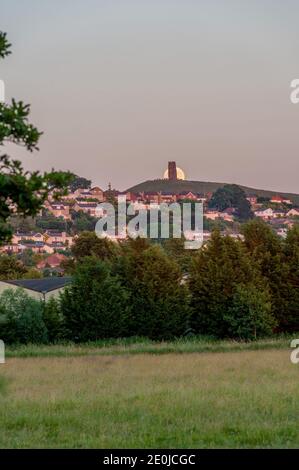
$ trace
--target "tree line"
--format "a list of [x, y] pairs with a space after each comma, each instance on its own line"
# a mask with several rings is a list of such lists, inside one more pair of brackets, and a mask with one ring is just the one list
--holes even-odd
[[66, 341], [85, 342], [108, 338], [143, 336], [156, 340], [165, 340], [188, 335], [207, 335], [217, 338], [233, 338], [239, 340], [250, 340], [283, 332], [295, 332], [299, 326], [299, 227], [290, 229], [285, 240], [279, 239], [267, 224], [260, 220], [251, 220], [242, 227], [243, 239], [234, 239], [215, 230], [207, 243], [197, 252], [184, 250], [182, 240], [168, 240], [163, 244], [151, 244], [145, 239], [130, 240], [120, 245], [98, 237], [92, 232], [81, 233], [72, 249], [74, 258], [68, 268], [72, 275], [72, 284], [57, 298], [52, 298], [45, 304], [29, 298], [24, 292], [13, 293], [9, 291], [4, 292], [0, 298], [0, 337], [7, 342], [55, 342]]

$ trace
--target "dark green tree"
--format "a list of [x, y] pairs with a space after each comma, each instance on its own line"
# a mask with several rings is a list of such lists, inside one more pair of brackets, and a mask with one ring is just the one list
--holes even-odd
[[249, 201], [247, 201], [245, 191], [237, 185], [232, 184], [230, 185], [226, 185], [218, 189], [213, 195], [209, 203], [209, 207], [217, 210], [222, 211], [229, 208], [234, 208], [236, 211], [236, 215], [240, 221], [245, 221], [254, 217], [252, 212]]
[[70, 185], [70, 191], [73, 192], [77, 190], [78, 189], [90, 189], [92, 181], [83, 177], [77, 176], [79, 175], [74, 175]]
[[115, 338], [128, 335], [128, 318], [130, 306], [126, 290], [121, 284], [117, 276], [111, 274], [110, 265], [96, 258], [88, 257], [83, 260], [78, 265], [73, 277], [72, 285], [64, 291], [61, 296], [60, 305], [61, 311], [64, 317], [67, 337], [71, 340], [83, 342], [105, 338]]
[[42, 303], [30, 297], [21, 289], [14, 290], [10, 289], [6, 289], [0, 296], [0, 336], [7, 344], [17, 343], [21, 343], [25, 344], [30, 343], [43, 343], [47, 342], [47, 331], [42, 316]]
[[272, 311], [274, 316], [278, 322], [278, 328], [284, 330], [286, 322], [288, 304], [289, 290], [288, 282], [289, 278], [289, 268], [284, 259], [283, 246], [281, 241], [268, 224], [259, 219], [255, 219], [242, 226], [242, 232], [244, 236], [244, 244], [250, 256], [259, 267], [261, 273], [269, 287], [271, 295]]
[[234, 295], [232, 303], [224, 317], [228, 325], [228, 332], [230, 337], [243, 340], [255, 340], [260, 337], [266, 336], [270, 336], [273, 332], [276, 322], [272, 314], [270, 296], [266, 290], [259, 289], [253, 284], [241, 285], [237, 285]]
[[189, 329], [189, 318], [190, 314], [188, 290], [182, 281], [182, 273], [177, 263], [173, 260], [157, 245], [147, 247], [143, 238], [132, 242], [130, 248], [119, 261], [119, 271], [123, 284], [129, 292], [129, 303], [131, 307], [129, 323], [130, 335], [146, 336], [155, 340], [168, 339], [183, 335]]
[[43, 320], [47, 329], [47, 334], [49, 342], [57, 342], [65, 339], [66, 333], [64, 323], [64, 319], [60, 307], [59, 302], [55, 297], [51, 297], [44, 305], [43, 312]]
[[299, 226], [294, 226], [288, 233], [285, 243], [284, 250], [285, 260], [287, 271], [287, 276], [285, 276], [285, 282], [287, 286], [287, 296], [285, 309], [283, 313], [280, 317], [280, 328], [284, 331], [299, 331]]
[[256, 266], [250, 259], [240, 241], [235, 240], [228, 236], [222, 237], [219, 231], [215, 230], [207, 244], [203, 247], [195, 258], [190, 272], [189, 285], [192, 297], [191, 303], [192, 307], [192, 326], [196, 333], [213, 335], [219, 337], [226, 337], [230, 335], [230, 326], [226, 318], [227, 313], [232, 306], [235, 293], [238, 285], [256, 284], [257, 289], [265, 290], [265, 286], [263, 282]]
[[100, 238], [93, 232], [82, 232], [75, 241], [71, 248], [71, 251], [76, 260], [80, 260], [85, 257], [90, 256], [94, 256], [100, 259], [105, 260], [110, 260], [118, 256], [120, 251], [118, 245], [111, 241], [106, 238]]

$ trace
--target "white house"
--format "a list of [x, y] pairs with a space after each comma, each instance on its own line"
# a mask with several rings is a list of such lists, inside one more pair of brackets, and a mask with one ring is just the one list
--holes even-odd
[[269, 208], [267, 208], [267, 209], [255, 211], [254, 213], [256, 217], [259, 217], [265, 220], [268, 220], [273, 218], [274, 217], [274, 213], [273, 209]]

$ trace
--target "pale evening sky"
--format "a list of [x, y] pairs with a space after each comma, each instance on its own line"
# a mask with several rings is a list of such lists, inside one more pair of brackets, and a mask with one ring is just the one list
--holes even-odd
[[110, 180], [115, 188], [124, 189], [136, 183], [161, 176], [169, 160], [176, 160], [191, 180], [233, 182], [255, 187], [299, 193], [299, 105], [290, 104], [290, 80], [299, 77], [299, 0], [36, 0], [0, 0], [0, 30], [6, 31], [13, 46], [13, 54], [0, 64], [0, 79], [5, 80], [7, 97], [21, 99], [32, 104], [32, 121], [45, 133], [40, 143], [40, 152], [29, 155], [10, 146], [10, 155], [21, 157], [27, 169], [69, 169], [92, 180], [105, 189]]

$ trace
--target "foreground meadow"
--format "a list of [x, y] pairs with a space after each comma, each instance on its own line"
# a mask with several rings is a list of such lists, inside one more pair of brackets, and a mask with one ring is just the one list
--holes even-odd
[[10, 357], [4, 365], [0, 365], [0, 391], [1, 397], [0, 420], [0, 448], [90, 448], [179, 447], [186, 448], [299, 447], [298, 407], [299, 393], [299, 368], [290, 362], [288, 349], [265, 350], [218, 353], [145, 354], [97, 355], [90, 352], [80, 356], [58, 357]]

